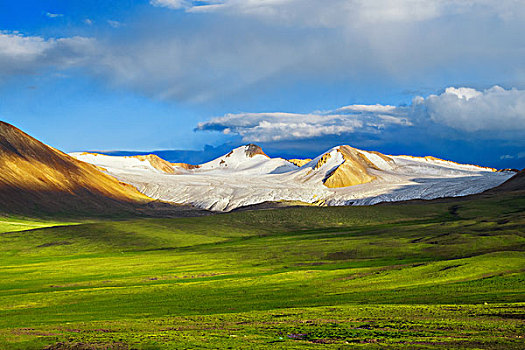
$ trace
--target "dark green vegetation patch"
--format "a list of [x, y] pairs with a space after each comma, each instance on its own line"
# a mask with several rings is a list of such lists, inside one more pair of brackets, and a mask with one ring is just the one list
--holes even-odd
[[321, 208], [312, 207], [240, 212], [207, 217], [174, 219], [145, 219], [68, 224], [4, 218], [0, 223], [0, 349], [125, 349], [231, 348], [240, 349], [273, 348], [408, 348], [415, 349], [452, 348], [525, 349], [525, 273], [525, 198], [518, 194], [503, 194], [498, 196], [445, 203], [408, 204], [367, 207]]

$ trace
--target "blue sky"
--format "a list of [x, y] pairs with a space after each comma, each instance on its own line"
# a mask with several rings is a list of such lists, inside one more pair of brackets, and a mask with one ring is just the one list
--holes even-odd
[[0, 119], [10, 122], [49, 144], [66, 151], [109, 150], [203, 149], [205, 145], [220, 146], [256, 142], [274, 155], [312, 156], [341, 143], [391, 154], [433, 155], [458, 161], [500, 167], [525, 168], [525, 35], [525, 3], [511, 0], [431, 1], [401, 0], [244, 0], [46, 1], [19, 1], [0, 1]]

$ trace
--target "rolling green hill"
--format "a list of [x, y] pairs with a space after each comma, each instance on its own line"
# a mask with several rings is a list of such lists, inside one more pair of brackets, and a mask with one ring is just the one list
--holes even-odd
[[524, 349], [525, 285], [525, 195], [518, 191], [452, 201], [424, 202], [366, 207], [310, 207], [240, 212], [196, 218], [164, 219], [143, 219], [82, 223], [6, 218], [0, 224], [0, 336], [0, 349], [208, 349], [306, 348], [427, 349], [440, 348]]

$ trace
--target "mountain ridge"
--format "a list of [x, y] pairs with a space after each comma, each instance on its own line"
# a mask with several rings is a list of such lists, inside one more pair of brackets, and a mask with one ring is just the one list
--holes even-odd
[[[106, 168], [108, 173], [133, 185], [150, 197], [171, 202], [184, 203], [211, 210], [228, 211], [238, 207], [273, 201], [298, 201], [308, 203], [323, 203], [327, 205], [368, 205], [382, 202], [462, 196], [481, 192], [499, 185], [515, 174], [508, 172], [497, 172], [492, 168], [457, 163], [432, 157], [392, 156], [373, 151], [362, 150], [346, 145], [336, 146], [314, 158], [295, 162], [281, 158], [269, 158], [259, 145], [247, 144], [233, 149], [219, 157], [205, 163], [195, 165], [185, 164], [171, 164], [176, 171], [171, 174], [153, 172], [146, 167], [137, 167], [129, 163], [125, 165], [125, 158], [106, 156], [93, 164]], [[94, 162], [77, 154], [73, 154], [81, 160]]]

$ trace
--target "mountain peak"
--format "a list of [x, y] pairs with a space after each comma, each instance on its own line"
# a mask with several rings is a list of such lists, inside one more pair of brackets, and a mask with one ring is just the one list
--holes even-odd
[[323, 182], [326, 187], [332, 188], [345, 187], [367, 183], [377, 178], [369, 172], [370, 168], [377, 169], [377, 168], [365, 155], [355, 148], [345, 145], [337, 147], [337, 152], [341, 153], [343, 159], [342, 163], [329, 173]]
[[258, 155], [262, 155], [266, 157], [267, 158], [271, 158], [267, 155], [266, 155], [260, 146], [253, 144], [248, 144], [246, 145], [240, 146], [233, 149], [228, 153], [220, 158], [229, 158], [234, 156], [239, 157], [253, 158], [254, 156]]
[[268, 158], [270, 158], [269, 156], [265, 154], [265, 153], [260, 146], [253, 144], [248, 144], [244, 146], [246, 155], [251, 158], [255, 156], [256, 155], [262, 155]]
[[271, 158], [265, 154], [261, 147], [254, 144], [247, 144], [233, 149], [227, 154], [199, 166], [202, 171], [215, 170], [238, 171], [245, 173], [250, 172], [257, 174], [267, 173], [275, 171], [278, 167], [280, 171], [296, 169], [297, 168], [285, 160], [280, 158]]
[[262, 155], [268, 158], [270, 158], [270, 157], [266, 155], [260, 146], [253, 144], [249, 144], [241, 146], [240, 146], [231, 150], [229, 153], [222, 157], [228, 158], [235, 154], [239, 155], [242, 154], [242, 155], [247, 157], [248, 158], [252, 158], [257, 155]]

